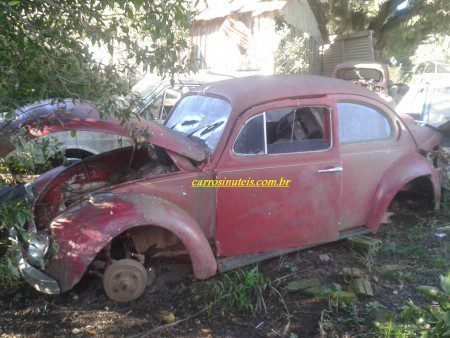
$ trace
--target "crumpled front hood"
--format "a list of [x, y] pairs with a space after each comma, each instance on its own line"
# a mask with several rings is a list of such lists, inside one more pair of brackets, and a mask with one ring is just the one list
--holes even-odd
[[115, 118], [100, 119], [99, 109], [92, 103], [78, 100], [66, 100], [62, 102], [54, 102], [50, 100], [46, 100], [22, 108], [16, 111], [16, 117], [11, 120], [0, 122], [0, 156], [5, 156], [13, 150], [14, 146], [11, 142], [11, 137], [19, 132], [20, 127], [26, 127], [30, 139], [61, 131], [94, 131], [130, 137], [131, 126], [138, 131], [146, 132], [148, 136], [148, 142], [154, 145], [185, 156], [196, 161], [201, 161], [205, 159], [206, 153], [201, 147], [183, 135], [155, 122], [145, 120], [131, 119], [128, 125], [121, 125]]

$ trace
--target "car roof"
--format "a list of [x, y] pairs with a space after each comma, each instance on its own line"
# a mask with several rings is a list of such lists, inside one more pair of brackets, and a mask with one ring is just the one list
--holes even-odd
[[316, 97], [325, 96], [329, 94], [352, 94], [370, 98], [383, 103], [379, 96], [369, 90], [350, 82], [339, 79], [327, 77], [310, 75], [272, 75], [268, 76], [252, 76], [236, 78], [210, 83], [200, 87], [193, 92], [206, 95], [220, 96], [230, 101], [233, 113], [238, 114], [250, 108], [266, 103], [283, 99]]

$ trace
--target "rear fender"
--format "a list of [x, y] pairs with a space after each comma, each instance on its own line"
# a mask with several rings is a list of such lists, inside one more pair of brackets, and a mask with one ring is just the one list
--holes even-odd
[[367, 226], [374, 234], [378, 229], [386, 211], [396, 194], [409, 182], [419, 177], [426, 176], [430, 179], [430, 183], [433, 185], [435, 211], [439, 208], [441, 193], [439, 174], [429, 161], [417, 153], [408, 153], [400, 158], [390, 165], [384, 174], [378, 187], [374, 197], [374, 206], [367, 222]]
[[184, 210], [175, 204], [154, 196], [143, 194], [119, 194], [105, 193], [91, 196], [89, 201], [85, 201], [65, 211], [52, 221], [50, 226], [57, 249], [54, 254], [45, 272], [58, 281], [62, 292], [69, 290], [80, 280], [89, 265], [103, 248], [114, 238], [125, 231], [139, 226], [154, 225], [165, 229], [176, 235], [186, 248], [192, 261], [194, 274], [199, 279], [207, 278], [215, 274], [217, 269], [217, 263], [209, 243], [197, 222]]

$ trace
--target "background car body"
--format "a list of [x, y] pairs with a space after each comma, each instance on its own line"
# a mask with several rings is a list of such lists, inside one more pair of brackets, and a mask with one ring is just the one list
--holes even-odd
[[411, 78], [411, 84], [427, 83], [444, 80], [450, 81], [450, 63], [442, 61], [427, 61], [418, 64], [414, 66]]
[[444, 78], [431, 80], [427, 82], [422, 82], [418, 81], [410, 83], [410, 88], [396, 108], [396, 113], [410, 116], [409, 123], [411, 129], [417, 128], [418, 124], [431, 126], [439, 130], [444, 138], [440, 145], [439, 149], [435, 149], [434, 153], [428, 154], [441, 170], [444, 174], [443, 186], [450, 190], [450, 78], [442, 77]]
[[[195, 74], [182, 74], [176, 76], [173, 83], [170, 78], [165, 78], [152, 74], [147, 74], [132, 88], [131, 93], [128, 97], [122, 99], [123, 105], [127, 106], [133, 97], [142, 100], [142, 106], [138, 114], [144, 118], [150, 120], [155, 120], [159, 123], [162, 123], [173, 106], [183, 94], [208, 82], [230, 78], [230, 76], [205, 72], [200, 72]], [[74, 137], [70, 132], [63, 131], [51, 134], [60, 142], [63, 143], [63, 150], [68, 158], [83, 158], [122, 147], [131, 145], [132, 141], [127, 137], [93, 131], [79, 131]], [[46, 113], [51, 114], [56, 110], [62, 110], [68, 113], [77, 106], [77, 110], [83, 109], [90, 112], [99, 111], [94, 103], [77, 100], [63, 100], [57, 101], [49, 99], [26, 106], [15, 111], [16, 120], [19, 121], [25, 120], [34, 114], [41, 115]]]
[[447, 80], [443, 79], [431, 81], [432, 82], [411, 83], [408, 91], [396, 107], [396, 112], [400, 114], [410, 114], [414, 119], [437, 127], [450, 120], [450, 78]]
[[347, 61], [337, 65], [333, 71], [332, 77], [341, 79], [352, 82], [367, 88], [379, 95], [393, 107], [395, 106], [395, 103], [389, 92], [392, 86], [389, 76], [388, 68], [383, 64], [375, 62], [353, 61]]
[[[49, 229], [59, 250], [52, 253], [43, 272], [49, 280], [56, 281], [59, 289], [46, 292], [55, 293], [68, 291], [78, 282], [99, 253], [119, 254], [112, 249], [125, 233], [130, 238], [137, 253], [156, 257], [184, 250], [189, 254], [196, 278], [207, 278], [217, 273], [281, 254], [363, 233], [376, 232], [385, 213], [399, 192], [421, 192], [432, 207], [439, 208], [441, 175], [418, 149], [431, 150], [442, 141], [437, 131], [422, 125], [413, 131], [375, 94], [363, 88], [341, 80], [311, 76], [256, 76], [212, 83], [184, 96], [173, 109], [164, 126], [151, 122], [140, 121], [139, 128], [147, 128], [152, 147], [139, 149], [134, 156], [131, 148], [119, 149], [83, 160], [55, 174], [43, 175], [35, 191], [35, 222], [38, 230]], [[190, 187], [194, 179], [236, 179], [248, 177], [259, 179], [292, 179], [289, 189], [243, 189], [231, 188], [198, 189]], [[83, 123], [82, 116], [66, 116], [63, 124], [49, 125], [47, 119], [38, 121], [45, 128], [37, 131], [37, 121], [29, 121], [28, 128], [35, 135], [70, 129], [83, 130], [86, 126], [123, 135], [127, 132], [112, 121]], [[296, 136], [269, 141], [267, 135], [278, 135], [278, 128], [268, 128], [272, 120], [283, 109], [294, 112], [293, 120], [288, 122]], [[202, 115], [214, 108], [219, 107], [218, 113], [204, 115], [208, 122], [199, 128], [193, 125], [203, 122], [195, 119], [177, 121], [177, 116]], [[242, 136], [246, 140], [262, 140], [263, 149], [234, 148]], [[255, 137], [245, 138], [246, 128], [252, 128]], [[303, 120], [296, 124], [297, 111]], [[323, 131], [311, 136], [313, 129]], [[284, 117], [276, 123], [286, 123]], [[264, 124], [250, 124], [262, 120]]]

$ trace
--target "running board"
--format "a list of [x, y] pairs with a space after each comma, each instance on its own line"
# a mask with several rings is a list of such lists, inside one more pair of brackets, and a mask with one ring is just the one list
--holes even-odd
[[357, 236], [361, 235], [365, 235], [371, 233], [371, 230], [363, 226], [361, 227], [359, 227], [341, 231], [339, 233], [339, 240], [345, 239], [345, 238]]
[[[218, 259], [218, 271], [223, 272], [235, 269], [260, 262], [265, 260], [286, 254], [307, 249], [316, 246], [322, 245], [328, 243], [318, 243], [318, 244], [299, 246], [291, 248], [274, 251], [258, 253], [233, 256]], [[359, 227], [353, 229], [341, 231], [339, 234], [339, 240], [351, 237], [371, 233], [370, 229], [363, 227]]]
[[272, 258], [293, 252], [302, 250], [316, 246], [322, 244], [317, 244], [313, 245], [301, 246], [291, 248], [274, 251], [258, 253], [251, 254], [247, 254], [222, 258], [218, 260], [218, 271], [223, 272], [231, 270], [253, 264]]

